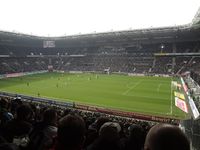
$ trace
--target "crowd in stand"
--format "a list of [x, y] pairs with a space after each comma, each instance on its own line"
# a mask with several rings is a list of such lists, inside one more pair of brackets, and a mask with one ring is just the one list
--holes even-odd
[[44, 58], [45, 59], [35, 58], [28, 58], [22, 57], [24, 58], [19, 57], [21, 58], [0, 58], [0, 75], [5, 74], [13, 73], [28, 72], [43, 70], [47, 70], [48, 66], [48, 59]]
[[19, 149], [26, 150], [79, 150], [83, 149], [88, 150], [156, 150], [179, 150], [177, 149], [186, 150], [190, 149], [189, 141], [180, 129], [176, 126], [168, 124], [161, 124], [150, 122], [137, 120], [129, 118], [125, 118], [103, 114], [72, 109], [70, 108], [61, 108], [40, 103], [36, 103], [24, 101], [19, 98], [13, 99], [6, 97], [0, 97], [0, 149], [13, 150]]
[[[181, 73], [187, 71], [195, 70], [195, 71], [199, 70], [200, 57], [186, 56], [178, 56], [174, 57], [170, 56], [166, 56], [163, 54], [170, 53], [200, 53], [199, 42], [192, 42], [186, 43], [182, 43], [176, 43], [176, 48], [173, 48], [173, 44], [159, 44], [161, 43], [153, 44], [149, 44], [133, 45], [128, 47], [114, 46], [109, 47], [101, 46], [97, 47], [62, 49], [64, 48], [58, 49], [54, 48], [50, 50], [46, 49], [18, 49], [12, 47], [13, 51], [10, 51], [6, 49], [0, 49], [0, 55], [4, 55], [0, 59], [0, 74], [13, 73], [26, 72], [42, 70], [48, 70], [48, 65], [52, 65], [54, 69], [58, 70], [75, 71], [102, 71], [105, 69], [110, 68], [110, 72], [119, 72], [140, 73], [147, 74], [145, 73], [166, 74], [172, 74]], [[154, 56], [155, 53], [161, 54], [161, 56]]]

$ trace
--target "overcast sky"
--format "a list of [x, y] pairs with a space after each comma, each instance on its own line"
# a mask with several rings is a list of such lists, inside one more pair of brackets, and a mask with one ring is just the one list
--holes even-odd
[[113, 31], [144, 28], [170, 26], [186, 24], [191, 22], [200, 5], [200, 0], [0, 0], [0, 30], [17, 32], [30, 34], [44, 36], [57, 36], [89, 33]]

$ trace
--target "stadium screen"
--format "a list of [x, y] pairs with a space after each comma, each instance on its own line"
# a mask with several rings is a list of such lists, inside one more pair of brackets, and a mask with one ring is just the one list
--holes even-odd
[[55, 41], [43, 41], [43, 48], [54, 48], [55, 46]]

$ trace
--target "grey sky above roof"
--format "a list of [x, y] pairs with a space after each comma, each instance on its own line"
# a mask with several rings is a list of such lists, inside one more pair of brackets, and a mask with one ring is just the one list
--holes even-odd
[[0, 0], [0, 15], [1, 21], [0, 26], [0, 30], [43, 36], [58, 36], [79, 34], [99, 32], [103, 32], [136, 29], [181, 25], [190, 23], [195, 15], [200, 5], [200, 0]]

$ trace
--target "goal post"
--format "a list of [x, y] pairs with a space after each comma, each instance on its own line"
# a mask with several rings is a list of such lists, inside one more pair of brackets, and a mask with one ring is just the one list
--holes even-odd
[[172, 81], [171, 83], [171, 87], [173, 90], [177, 90], [178, 88], [177, 83], [178, 85], [177, 81]]

